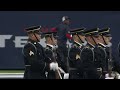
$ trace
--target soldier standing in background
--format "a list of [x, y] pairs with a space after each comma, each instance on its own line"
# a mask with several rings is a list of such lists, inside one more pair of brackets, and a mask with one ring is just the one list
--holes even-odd
[[70, 18], [67, 16], [63, 16], [62, 19], [62, 23], [60, 24], [56, 27], [57, 33], [58, 39], [57, 37], [58, 43], [58, 50], [61, 55], [64, 59], [64, 62], [67, 66], [68, 49], [67, 46], [67, 39], [71, 39], [69, 32], [70, 30], [69, 23], [70, 25]]

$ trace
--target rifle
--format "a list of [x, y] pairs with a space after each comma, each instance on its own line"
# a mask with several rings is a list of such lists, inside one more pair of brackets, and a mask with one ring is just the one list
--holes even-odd
[[120, 43], [119, 41], [118, 48], [118, 52], [120, 58]]
[[108, 71], [109, 77], [112, 77], [112, 49], [113, 48], [109, 47], [109, 53], [108, 66]]
[[67, 61], [67, 71], [69, 74], [70, 69], [69, 71], [69, 52], [70, 48], [68, 43], [67, 47], [68, 45], [68, 52], [67, 56], [68, 54]]
[[112, 63], [113, 63], [112, 58], [112, 47], [109, 47], [109, 53], [108, 66], [108, 74], [106, 75], [106, 79], [114, 79], [115, 77], [115, 75], [112, 71], [113, 66]]
[[[61, 74], [59, 70], [55, 70], [55, 75], [56, 79], [62, 79], [62, 78]], [[53, 62], [58, 62], [56, 60], [57, 54], [56, 50], [57, 49], [53, 50]]]
[[112, 48], [111, 47], [109, 48], [110, 56], [109, 54], [110, 58], [108, 61], [108, 77], [110, 77], [110, 79], [120, 79], [120, 74], [118, 72], [112, 71], [113, 65], [112, 56], [111, 52], [112, 54]]

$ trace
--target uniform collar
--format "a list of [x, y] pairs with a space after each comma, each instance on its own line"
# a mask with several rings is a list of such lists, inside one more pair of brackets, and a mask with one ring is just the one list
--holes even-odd
[[46, 46], [50, 47], [52, 50], [54, 47], [54, 46], [50, 44], [46, 44]]
[[94, 48], [96, 47], [92, 44], [88, 42], [88, 45], [93, 48]]
[[28, 42], [30, 42], [34, 44], [37, 44], [37, 42], [30, 39], [28, 39]]
[[75, 42], [78, 46], [82, 46], [83, 45], [78, 42], [74, 41], [74, 44]]
[[103, 43], [99, 43], [97, 44], [105, 48], [107, 46], [103, 44], [101, 44]]

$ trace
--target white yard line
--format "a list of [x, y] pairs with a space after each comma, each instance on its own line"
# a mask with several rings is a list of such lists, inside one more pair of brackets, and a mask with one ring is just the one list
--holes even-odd
[[0, 75], [5, 75], [3, 74], [8, 75], [18, 75], [16, 74], [20, 75], [23, 75], [25, 73], [0, 73]]
[[23, 79], [24, 73], [0, 73], [0, 79]]

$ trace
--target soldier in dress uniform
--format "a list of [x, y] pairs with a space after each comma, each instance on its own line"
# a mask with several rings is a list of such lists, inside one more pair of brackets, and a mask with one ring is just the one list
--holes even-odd
[[43, 47], [39, 44], [41, 38], [40, 34], [41, 36], [40, 29], [42, 27], [38, 26], [33, 26], [25, 29], [27, 33], [29, 38], [27, 43], [25, 45], [23, 49], [23, 53], [25, 65], [24, 79], [46, 79], [46, 77], [45, 72], [49, 70], [49, 69], [53, 70], [57, 70], [58, 68], [58, 64], [54, 62], [49, 63], [49, 58], [46, 57]]
[[[63, 70], [64, 72], [65, 73], [61, 73], [58, 69], [57, 73], [59, 73], [59, 80], [60, 79], [64, 79], [64, 74], [66, 74], [65, 71], [66, 73], [65, 69], [66, 71], [66, 67], [63, 60], [62, 56], [60, 56], [59, 52], [58, 52], [56, 47], [57, 45], [57, 34], [56, 36], [57, 32], [49, 32], [51, 31], [47, 32], [43, 34], [44, 36], [46, 41], [44, 42], [46, 42], [46, 46], [45, 50], [46, 56], [52, 61], [50, 62], [54, 62], [54, 59], [56, 59], [57, 64], [58, 62], [59, 69]], [[56, 74], [55, 71], [51, 70], [49, 70], [48, 73], [47, 78], [49, 79], [58, 79], [58, 78], [56, 78]], [[53, 56], [54, 53], [56, 56]]]
[[[115, 71], [119, 73], [120, 73], [120, 61], [116, 59], [115, 58], [113, 54], [112, 53], [112, 45], [111, 41], [112, 37], [110, 33], [110, 28], [105, 28], [103, 29], [102, 29], [98, 32], [100, 32], [105, 44], [106, 48], [105, 48], [107, 56], [106, 59], [106, 64], [108, 73], [109, 73], [109, 69], [112, 68], [112, 69], [110, 70]], [[116, 74], [112, 75], [115, 76], [115, 75]], [[110, 60], [111, 60], [111, 61], [110, 62]]]
[[85, 39], [85, 37], [84, 32], [85, 28], [78, 28], [76, 29], [70, 31], [70, 32], [72, 36], [73, 40], [73, 42], [69, 52], [69, 57], [68, 55], [69, 59], [69, 69], [70, 79], [83, 79], [83, 71], [82, 62], [80, 57], [80, 53], [82, 49], [84, 46], [81, 44], [84, 43]]
[[100, 28], [96, 28], [92, 29], [85, 31], [86, 38], [87, 42], [87, 44], [82, 50], [80, 56], [81, 54], [81, 60], [83, 64], [84, 72], [84, 78], [87, 79], [99, 79], [100, 77], [99, 72], [98, 74], [97, 68], [95, 64], [95, 59], [96, 57], [94, 49], [95, 49], [96, 45], [96, 40], [95, 42], [94, 37], [97, 37], [98, 35], [98, 29]]
[[[95, 66], [97, 69], [97, 71], [100, 77], [98, 78], [100, 79], [104, 79], [105, 77], [106, 71], [107, 73], [106, 66], [106, 58], [107, 54], [106, 56], [105, 46], [101, 37], [99, 34], [99, 31], [97, 37], [96, 35], [95, 37], [93, 34], [93, 41], [94, 39], [96, 46], [95, 44], [94, 53], [95, 57], [94, 62]], [[99, 28], [97, 29], [99, 30]]]
[[97, 27], [95, 32], [94, 30], [94, 34], [91, 34], [91, 38], [93, 43], [94, 49], [93, 47], [94, 55], [94, 65], [96, 68], [99, 78], [97, 79], [104, 79], [105, 77], [104, 78], [106, 71], [106, 52], [104, 46], [106, 46], [102, 44], [103, 42], [102, 38], [100, 36], [98, 30], [100, 29], [98, 28]]

